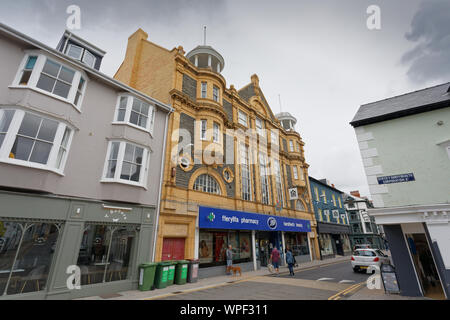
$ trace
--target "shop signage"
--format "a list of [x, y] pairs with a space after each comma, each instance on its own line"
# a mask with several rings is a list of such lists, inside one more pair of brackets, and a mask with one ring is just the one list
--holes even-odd
[[229, 210], [209, 207], [199, 206], [199, 228], [222, 229], [258, 230], [267, 231], [279, 231], [302, 232], [311, 232], [311, 226], [309, 220], [289, 218], [269, 215]]
[[413, 173], [409, 173], [405, 174], [402, 174], [389, 176], [377, 177], [378, 183], [379, 184], [383, 184], [400, 183], [404, 182], [415, 181], [415, 178]]

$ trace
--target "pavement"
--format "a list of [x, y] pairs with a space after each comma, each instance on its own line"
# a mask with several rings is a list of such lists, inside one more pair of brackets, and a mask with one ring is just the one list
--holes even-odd
[[389, 295], [384, 293], [384, 290], [368, 289], [365, 282], [370, 275], [362, 273], [354, 273], [350, 266], [350, 256], [324, 260], [314, 261], [300, 264], [298, 268], [294, 268], [295, 276], [290, 276], [287, 267], [280, 267], [280, 273], [276, 275], [269, 272], [267, 268], [255, 271], [243, 272], [241, 276], [222, 276], [200, 279], [195, 283], [189, 283], [182, 285], [175, 284], [163, 289], [157, 289], [149, 291], [143, 291], [136, 290], [119, 292], [114, 294], [81, 298], [76, 300], [421, 300], [425, 298], [407, 297], [393, 294]]

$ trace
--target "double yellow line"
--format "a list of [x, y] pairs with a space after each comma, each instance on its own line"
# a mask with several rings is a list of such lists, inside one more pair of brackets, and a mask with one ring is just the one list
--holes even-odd
[[355, 284], [343, 290], [332, 296], [327, 299], [330, 300], [337, 300], [341, 299], [342, 296], [348, 294], [352, 292], [354, 292], [367, 282], [365, 281], [363, 281], [363, 282]]

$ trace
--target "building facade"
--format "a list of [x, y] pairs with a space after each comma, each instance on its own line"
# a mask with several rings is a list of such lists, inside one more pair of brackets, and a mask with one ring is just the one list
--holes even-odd
[[361, 106], [351, 123], [355, 130], [370, 190], [375, 208], [368, 209], [368, 213], [375, 218], [377, 224], [382, 225], [396, 269], [401, 292], [405, 295], [439, 298], [449, 297], [450, 281], [450, 226], [449, 222], [450, 200], [450, 82], [436, 86]]
[[[152, 260], [154, 244], [166, 131], [170, 107], [115, 80], [106, 76], [98, 71], [104, 52], [73, 34], [66, 32], [57, 51], [4, 25], [0, 25], [0, 68], [2, 72], [0, 79], [0, 204], [0, 299], [68, 299], [136, 289], [139, 280], [138, 264]], [[81, 274], [79, 280], [68, 281], [69, 276], [77, 276], [77, 265]], [[140, 109], [139, 115], [135, 110], [138, 105]]]
[[351, 254], [350, 238], [349, 237], [350, 233], [349, 220], [344, 205], [343, 192], [337, 189], [325, 179], [318, 180], [310, 176], [309, 179], [315, 216], [317, 221], [318, 235], [321, 259], [333, 258], [337, 255], [345, 256]]
[[[235, 263], [240, 263], [244, 271], [266, 265], [271, 247], [276, 246], [282, 250], [287, 244], [294, 248], [300, 260], [311, 260], [318, 252], [315, 222], [311, 204], [307, 178], [308, 166], [304, 158], [304, 143], [293, 127], [283, 127], [279, 119], [274, 115], [261, 90], [258, 77], [253, 75], [249, 84], [240, 90], [235, 89], [233, 85], [227, 86], [225, 78], [221, 74], [225, 63], [223, 57], [210, 46], [198, 46], [187, 54], [181, 46], [168, 50], [148, 41], [148, 36], [143, 30], [139, 30], [129, 38], [126, 56], [115, 78], [164, 102], [172, 105], [174, 113], [170, 116], [160, 216], [158, 224], [158, 238], [155, 260], [189, 259], [198, 258], [200, 262], [200, 277], [225, 273], [225, 250], [228, 243], [233, 246]], [[293, 126], [295, 122], [291, 119], [285, 125]], [[279, 115], [283, 120], [285, 115]]]
[[371, 248], [375, 248], [385, 250], [385, 241], [381, 234], [381, 230], [375, 222], [375, 218], [368, 215], [368, 209], [373, 208], [373, 204], [366, 197], [362, 198], [359, 193], [359, 191], [352, 191], [351, 194], [344, 194], [344, 202], [348, 217], [351, 231], [350, 238], [351, 247], [354, 248], [355, 245], [360, 244], [369, 244]]

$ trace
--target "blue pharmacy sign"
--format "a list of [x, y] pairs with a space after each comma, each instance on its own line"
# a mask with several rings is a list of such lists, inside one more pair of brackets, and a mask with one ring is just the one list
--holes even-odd
[[301, 232], [311, 232], [310, 220], [297, 219], [275, 216], [237, 211], [216, 208], [199, 206], [199, 228], [222, 229], [256, 230], [267, 231], [278, 231]]
[[415, 181], [415, 178], [413, 173], [409, 173], [405, 174], [402, 174], [389, 176], [377, 177], [378, 183], [379, 184], [385, 184], [398, 183], [411, 181]]

